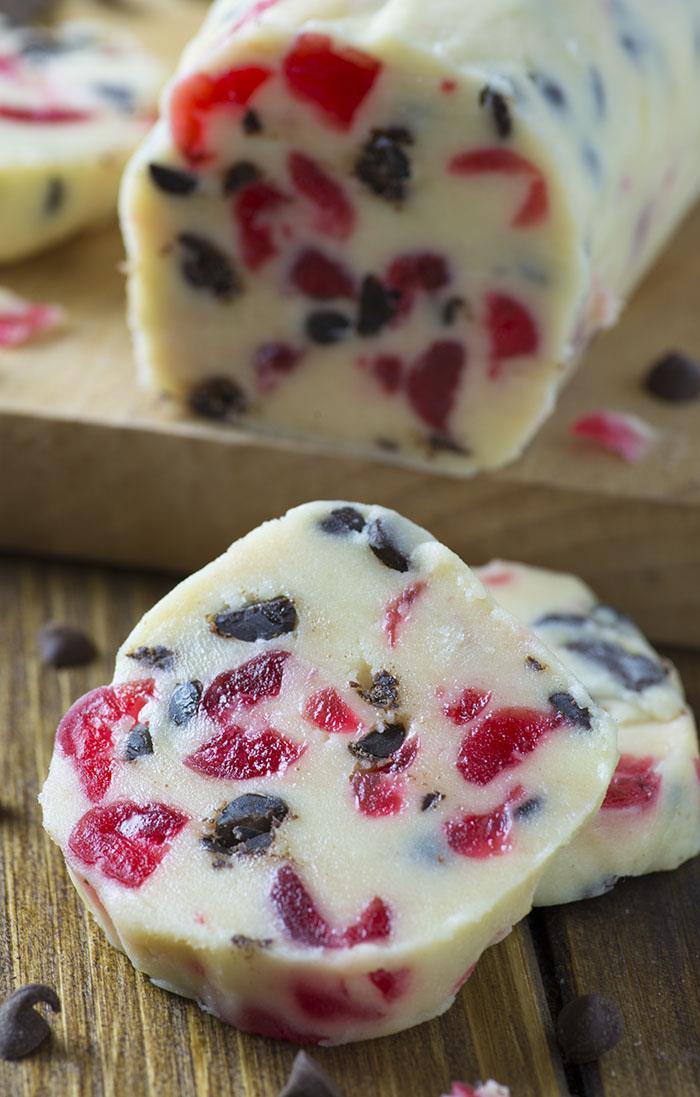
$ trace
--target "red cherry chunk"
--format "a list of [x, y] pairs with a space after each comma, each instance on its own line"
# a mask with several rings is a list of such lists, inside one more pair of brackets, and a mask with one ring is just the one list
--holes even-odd
[[390, 816], [400, 813], [404, 806], [404, 783], [401, 778], [385, 774], [377, 770], [355, 772], [351, 778], [351, 785], [357, 810], [367, 816], [377, 818]]
[[354, 208], [342, 188], [317, 162], [306, 155], [298, 152], [292, 152], [289, 157], [289, 170], [294, 186], [301, 195], [314, 206], [316, 215], [315, 226], [318, 231], [330, 237], [345, 240], [350, 236], [355, 226], [356, 216]]
[[363, 724], [352, 710], [342, 699], [334, 688], [330, 687], [317, 692], [309, 698], [304, 708], [304, 714], [305, 718], [323, 730], [329, 733], [351, 734], [357, 732]]
[[654, 769], [657, 760], [652, 757], [638, 757], [622, 754], [612, 778], [602, 805], [602, 810], [620, 810], [632, 808], [642, 811], [652, 808], [658, 799], [662, 784], [662, 776]]
[[433, 343], [417, 361], [409, 374], [407, 388], [408, 398], [412, 408], [425, 423], [439, 432], [444, 432], [455, 403], [459, 385], [467, 360], [466, 348], [461, 343], [446, 340]]
[[336, 298], [355, 298], [355, 286], [353, 278], [339, 262], [329, 258], [317, 249], [310, 248], [305, 250], [299, 255], [290, 272], [291, 283], [304, 295], [317, 300], [330, 300]]
[[171, 92], [169, 108], [170, 124], [174, 141], [178, 149], [191, 164], [202, 163], [211, 158], [206, 148], [207, 120], [212, 111], [224, 108], [243, 109], [258, 90], [272, 75], [271, 70], [260, 66], [241, 66], [215, 77], [205, 73], [192, 73], [176, 83]]
[[72, 124], [90, 121], [95, 117], [94, 112], [83, 109], [57, 106], [53, 107], [22, 107], [14, 105], [0, 105], [0, 119], [23, 124], [52, 125]]
[[50, 331], [60, 325], [63, 317], [63, 310], [58, 306], [26, 302], [17, 302], [17, 304], [0, 312], [0, 347], [12, 348], [21, 346], [35, 337]]
[[486, 300], [486, 324], [490, 342], [491, 376], [498, 376], [501, 362], [510, 359], [535, 354], [539, 346], [539, 333], [533, 317], [527, 308], [511, 296], [500, 294], [489, 294]]
[[206, 776], [224, 780], [247, 780], [271, 776], [283, 772], [291, 765], [298, 761], [306, 749], [306, 743], [296, 743], [273, 728], [268, 728], [255, 735], [247, 735], [243, 729], [234, 725], [220, 732], [205, 742], [183, 761], [187, 767]]
[[283, 343], [267, 343], [260, 346], [257, 350], [254, 357], [254, 368], [257, 375], [259, 392], [266, 393], [273, 391], [281, 378], [294, 372], [303, 357], [303, 351]]
[[290, 655], [289, 651], [281, 650], [267, 651], [253, 658], [230, 671], [223, 672], [214, 679], [204, 694], [202, 706], [207, 715], [220, 726], [226, 727], [239, 711], [249, 709], [269, 698], [275, 698], [279, 695], [282, 685], [285, 664]]
[[446, 260], [438, 254], [427, 252], [408, 253], [395, 259], [389, 267], [385, 279], [386, 285], [400, 294], [397, 311], [398, 316], [405, 316], [409, 314], [413, 306], [416, 293], [422, 291], [433, 294], [450, 283], [450, 272]]
[[474, 175], [486, 173], [493, 173], [524, 176], [528, 184], [527, 193], [512, 222], [514, 228], [528, 228], [536, 226], [547, 219], [549, 212], [549, 198], [546, 180], [537, 166], [527, 159], [512, 150], [497, 146], [476, 149], [455, 156], [450, 162], [449, 171], [456, 175]]
[[254, 1007], [246, 1007], [236, 1020], [236, 1027], [247, 1033], [273, 1039], [285, 1040], [295, 1044], [311, 1046], [317, 1046], [328, 1042], [328, 1036], [309, 1033], [304, 1033], [292, 1028], [281, 1018], [269, 1011]]
[[84, 864], [97, 867], [103, 875], [129, 888], [139, 888], [159, 866], [169, 850], [172, 841], [188, 822], [188, 816], [170, 806], [156, 802], [141, 805], [127, 799], [102, 807], [91, 808], [77, 823], [69, 839], [69, 850]]
[[383, 629], [389, 641], [390, 647], [395, 647], [398, 641], [401, 627], [410, 617], [412, 607], [427, 587], [425, 582], [420, 581], [409, 586], [387, 605], [384, 616]]
[[655, 435], [651, 428], [634, 416], [606, 409], [602, 409], [582, 415], [571, 426], [571, 435], [590, 441], [632, 463], [638, 462], [646, 456], [653, 444]]
[[363, 942], [386, 939], [391, 934], [391, 914], [385, 903], [375, 896], [356, 921], [344, 930], [333, 928], [318, 908], [313, 898], [298, 874], [290, 865], [284, 865], [278, 870], [271, 892], [271, 899], [279, 917], [289, 937], [298, 944], [309, 947], [350, 948]]
[[390, 1003], [396, 1001], [405, 995], [411, 978], [411, 970], [406, 967], [393, 971], [378, 969], [367, 974], [372, 983], [380, 992], [385, 1001]]
[[344, 1021], [355, 1020], [377, 1020], [384, 1016], [381, 1012], [353, 1002], [343, 980], [338, 980], [337, 987], [331, 988], [300, 980], [294, 985], [293, 992], [297, 1005], [309, 1017], [315, 1020]]
[[473, 859], [484, 859], [509, 853], [513, 849], [512, 830], [512, 816], [509, 803], [505, 802], [487, 814], [466, 814], [456, 819], [448, 820], [445, 824], [445, 831], [449, 847], [459, 855]]
[[534, 751], [545, 736], [561, 725], [556, 715], [532, 709], [512, 707], [498, 710], [489, 715], [463, 739], [456, 766], [466, 781], [484, 787], [505, 770], [515, 767], [522, 762], [527, 755]]
[[368, 368], [370, 373], [375, 377], [383, 391], [389, 395], [397, 393], [402, 388], [404, 369], [404, 364], [398, 356], [387, 354], [378, 356], [368, 361], [364, 359], [359, 363], [364, 368]]
[[237, 195], [234, 206], [234, 214], [238, 229], [243, 261], [250, 270], [257, 271], [278, 254], [278, 248], [274, 240], [270, 217], [291, 200], [272, 184], [262, 181], [255, 181], [248, 185]]
[[458, 726], [463, 726], [471, 722], [486, 708], [492, 697], [492, 691], [484, 691], [468, 687], [461, 692], [457, 699], [444, 705], [443, 710], [445, 715]]
[[374, 86], [382, 67], [378, 61], [365, 53], [349, 47], [335, 48], [330, 37], [320, 34], [306, 33], [299, 36], [292, 51], [287, 56], [284, 63], [284, 74], [290, 90], [299, 99], [316, 105], [329, 124], [341, 130], [350, 129], [358, 111]]

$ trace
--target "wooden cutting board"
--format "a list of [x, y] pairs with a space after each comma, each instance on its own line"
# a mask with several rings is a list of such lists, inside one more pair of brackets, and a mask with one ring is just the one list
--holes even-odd
[[[0, 282], [31, 298], [62, 302], [71, 318], [66, 332], [33, 347], [0, 354], [0, 548], [181, 571], [196, 568], [262, 520], [310, 498], [357, 498], [398, 508], [475, 564], [497, 555], [581, 572], [604, 598], [618, 603], [659, 640], [700, 647], [700, 583], [696, 582], [700, 534], [700, 406], [676, 407], [659, 403], [645, 393], [640, 383], [653, 358], [673, 347], [700, 355], [700, 310], [697, 305], [700, 244], [700, 211], [684, 226], [613, 332], [601, 338], [564, 394], [555, 413], [523, 459], [499, 473], [464, 481], [401, 469], [390, 465], [247, 438], [234, 430], [191, 419], [137, 388], [125, 322], [121, 243], [115, 226], [94, 232], [24, 264], [0, 270]], [[66, 14], [90, 14], [130, 28], [171, 63], [205, 11], [201, 0], [146, 0], [123, 3], [68, 0]], [[567, 429], [578, 413], [602, 406], [638, 413], [660, 431], [658, 443], [644, 462], [634, 466], [571, 439]]]

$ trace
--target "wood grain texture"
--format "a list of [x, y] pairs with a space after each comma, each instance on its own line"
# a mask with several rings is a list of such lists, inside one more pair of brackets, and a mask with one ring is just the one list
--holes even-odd
[[[290, 1046], [244, 1035], [201, 1013], [195, 1005], [154, 988], [107, 944], [73, 893], [59, 853], [43, 832], [36, 797], [48, 767], [55, 724], [73, 698], [110, 678], [115, 649], [143, 611], [170, 587], [169, 578], [0, 558], [0, 856], [0, 995], [30, 980], [53, 984], [63, 1001], [63, 1013], [52, 1021], [55, 1038], [35, 1057], [16, 1064], [0, 1063], [0, 1095], [31, 1097], [276, 1097], [295, 1055]], [[700, 862], [674, 873], [622, 884], [603, 899], [540, 912], [486, 954], [453, 1008], [444, 1017], [392, 1038], [316, 1053], [349, 1097], [438, 1097], [454, 1078], [495, 1077], [511, 1085], [515, 1097], [634, 1097], [643, 1092], [689, 1097], [700, 1093], [700, 1061], [697, 1050], [700, 983], [697, 912], [700, 895]], [[627, 1018], [628, 1038], [596, 1068], [564, 1073], [552, 1035], [552, 1013], [572, 994], [595, 989], [617, 1000]], [[35, 652], [36, 630], [50, 618], [89, 630], [101, 654], [89, 669], [58, 672], [40, 665]], [[700, 656], [686, 652], [679, 661], [700, 702]]]

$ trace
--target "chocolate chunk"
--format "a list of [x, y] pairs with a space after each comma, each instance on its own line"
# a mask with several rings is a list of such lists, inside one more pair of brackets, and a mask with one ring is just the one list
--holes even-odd
[[518, 819], [527, 819], [539, 813], [543, 805], [542, 799], [538, 797], [532, 797], [517, 806], [515, 813]]
[[700, 396], [700, 363], [681, 352], [671, 352], [660, 359], [653, 365], [645, 380], [645, 387], [653, 395], [662, 400], [673, 403], [680, 403], [695, 400]]
[[188, 399], [188, 405], [193, 412], [206, 418], [219, 421], [233, 420], [248, 409], [248, 400], [242, 388], [230, 378], [220, 376], [207, 378], [195, 386], [190, 392]]
[[196, 190], [198, 185], [198, 177], [191, 172], [156, 163], [149, 163], [149, 169], [150, 177], [155, 186], [160, 190], [171, 195], [182, 196], [188, 196]]
[[643, 654], [633, 654], [618, 644], [606, 641], [590, 640], [570, 641], [565, 645], [566, 649], [605, 668], [619, 682], [626, 688], [636, 692], [642, 692], [649, 687], [660, 684], [668, 677], [668, 670], [660, 663]]
[[545, 664], [541, 663], [538, 659], [530, 655], [526, 656], [526, 666], [531, 670], [538, 672], [544, 671], [546, 668]]
[[544, 615], [532, 623], [534, 628], [545, 626], [563, 626], [580, 627], [589, 622], [590, 618], [586, 614], [564, 613], [553, 613]]
[[136, 724], [130, 732], [125, 745], [124, 758], [127, 761], [133, 761], [141, 757], [153, 754], [153, 744], [150, 732], [146, 725]]
[[257, 112], [249, 108], [245, 113], [242, 120], [242, 125], [244, 132], [248, 135], [256, 135], [263, 131], [263, 125]]
[[371, 759], [386, 759], [391, 757], [402, 745], [406, 737], [406, 727], [400, 723], [395, 724], [383, 725], [372, 731], [356, 742], [349, 744], [349, 749], [356, 757]]
[[66, 196], [66, 186], [63, 180], [59, 176], [49, 178], [44, 199], [43, 210], [46, 216], [53, 216], [59, 212], [65, 204]]
[[153, 646], [141, 646], [127, 653], [127, 657], [154, 669], [163, 670], [171, 669], [175, 660], [174, 652], [170, 649], [161, 645]]
[[478, 102], [491, 110], [496, 130], [500, 137], [506, 139], [511, 136], [513, 129], [513, 121], [508, 102], [504, 95], [490, 87], [486, 86], [481, 91]]
[[51, 1034], [51, 1029], [44, 1017], [37, 1013], [33, 1007], [40, 1003], [45, 1003], [55, 1012], [60, 1012], [61, 1004], [56, 992], [50, 987], [39, 984], [30, 984], [16, 990], [0, 1006], [0, 1057], [5, 1060], [17, 1060], [35, 1052]]
[[176, 726], [182, 726], [188, 723], [197, 713], [203, 692], [203, 686], [200, 680], [193, 680], [179, 684], [171, 695], [169, 706], [169, 717]]
[[305, 326], [306, 335], [312, 342], [322, 345], [329, 345], [337, 343], [347, 336], [351, 327], [351, 322], [344, 314], [334, 310], [320, 310], [310, 314], [307, 318]]
[[270, 847], [274, 839], [274, 832], [287, 816], [289, 809], [285, 801], [278, 797], [254, 793], [247, 793], [228, 803], [218, 814], [212, 823], [212, 830], [202, 838], [203, 845], [212, 852], [224, 854], [233, 852], [245, 854], [261, 853]]
[[293, 602], [284, 595], [270, 600], [251, 604], [239, 610], [226, 609], [206, 617], [213, 633], [225, 638], [234, 638], [244, 642], [252, 642], [272, 639], [291, 632], [295, 629], [298, 622], [298, 615]]
[[590, 729], [591, 725], [591, 714], [589, 710], [580, 706], [572, 696], [571, 694], [564, 692], [557, 692], [549, 696], [549, 701], [556, 711], [566, 718], [566, 720], [575, 725]]
[[399, 572], [405, 572], [409, 570], [410, 564], [408, 559], [391, 540], [380, 519], [376, 519], [368, 526], [368, 543], [371, 550], [374, 554], [386, 567]]
[[618, 1043], [624, 1034], [624, 1020], [617, 1006], [606, 998], [596, 994], [588, 994], [577, 998], [566, 1005], [559, 1015], [557, 1022], [557, 1040], [565, 1061], [577, 1064], [589, 1063], [598, 1059]]
[[191, 233], [182, 233], [176, 238], [186, 254], [181, 266], [184, 278], [194, 289], [210, 291], [217, 299], [224, 301], [230, 300], [240, 292], [242, 288], [232, 260], [215, 245], [201, 236]]
[[442, 310], [442, 320], [445, 325], [450, 326], [454, 324], [459, 313], [466, 310], [466, 303], [464, 298], [457, 296], [453, 296], [444, 303]]
[[340, 507], [330, 512], [328, 516], [319, 522], [319, 528], [325, 533], [336, 536], [344, 536], [352, 532], [361, 532], [365, 527], [365, 519], [359, 511], [351, 507]]
[[95, 659], [97, 651], [91, 639], [81, 630], [71, 626], [51, 623], [43, 627], [37, 635], [37, 642], [40, 659], [44, 664], [58, 668], [73, 667], [87, 665]]
[[413, 143], [412, 137], [408, 131], [400, 127], [392, 127], [388, 129], [373, 129], [370, 139], [365, 145], [355, 165], [355, 174], [374, 194], [390, 202], [402, 202], [407, 196], [407, 184], [412, 174], [411, 161], [402, 147]]
[[124, 85], [108, 83], [99, 83], [94, 86], [94, 90], [104, 99], [108, 101], [120, 111], [127, 114], [134, 113], [136, 109], [136, 105], [133, 90]]
[[244, 187], [260, 178], [260, 171], [256, 165], [249, 161], [238, 161], [228, 168], [224, 176], [223, 183], [223, 190], [225, 195], [233, 195]]
[[398, 680], [387, 671], [381, 670], [373, 675], [370, 687], [366, 690], [358, 689], [360, 696], [373, 706], [382, 709], [392, 709], [397, 707], [399, 698], [398, 689]]
[[342, 1093], [329, 1076], [305, 1051], [299, 1051], [295, 1059], [290, 1076], [279, 1097], [343, 1097]]
[[471, 451], [451, 438], [442, 434], [434, 433], [429, 435], [427, 440], [429, 450], [433, 453], [448, 452], [463, 455], [470, 455]]
[[231, 943], [234, 947], [250, 953], [260, 949], [265, 950], [269, 949], [274, 943], [274, 938], [253, 938], [240, 934], [236, 934], [231, 937]]
[[426, 794], [421, 801], [421, 811], [424, 812], [433, 808], [445, 798], [445, 794], [437, 791]]
[[357, 323], [357, 331], [359, 335], [366, 337], [377, 335], [394, 317], [396, 313], [400, 296], [397, 292], [385, 288], [377, 277], [371, 274], [366, 276], [363, 280], [360, 292], [359, 311]]
[[539, 90], [548, 103], [557, 109], [562, 111], [567, 109], [568, 103], [566, 94], [560, 84], [543, 73], [535, 72], [529, 72], [529, 77]]

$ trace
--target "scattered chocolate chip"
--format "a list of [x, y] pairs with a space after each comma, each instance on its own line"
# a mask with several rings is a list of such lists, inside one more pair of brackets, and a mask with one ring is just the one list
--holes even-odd
[[442, 320], [445, 325], [450, 326], [454, 324], [459, 313], [466, 310], [466, 303], [464, 298], [457, 296], [453, 296], [444, 303], [442, 310]]
[[526, 658], [526, 666], [531, 670], [538, 672], [544, 671], [546, 669], [546, 665], [542, 663], [536, 658], [534, 656], [528, 655]]
[[133, 90], [124, 85], [108, 83], [99, 83], [94, 86], [94, 90], [104, 99], [109, 102], [120, 111], [127, 114], [134, 113], [136, 108], [135, 100]]
[[468, 456], [471, 452], [468, 448], [461, 445], [451, 438], [445, 435], [434, 433], [429, 435], [427, 440], [429, 449], [432, 453], [447, 452]]
[[351, 323], [347, 316], [335, 310], [320, 310], [310, 314], [307, 318], [305, 326], [306, 335], [312, 342], [322, 345], [330, 345], [339, 342], [349, 334]]
[[664, 401], [678, 403], [696, 400], [700, 395], [700, 363], [681, 352], [671, 352], [660, 359], [651, 368], [645, 380], [645, 387], [651, 394]]
[[421, 801], [421, 811], [424, 812], [433, 808], [445, 798], [445, 794], [437, 791], [426, 794]]
[[244, 187], [260, 178], [260, 171], [256, 165], [249, 161], [239, 161], [230, 166], [225, 173], [223, 181], [223, 190], [225, 195], [230, 195], [236, 193]]
[[496, 130], [500, 137], [506, 139], [511, 136], [513, 129], [513, 121], [508, 102], [504, 95], [487, 85], [481, 91], [478, 102], [491, 110]]
[[319, 522], [319, 528], [325, 533], [336, 536], [344, 536], [352, 532], [361, 532], [365, 527], [365, 520], [362, 514], [354, 508], [349, 506], [335, 509], [326, 517]]
[[141, 757], [153, 754], [153, 744], [150, 732], [146, 725], [136, 724], [129, 733], [125, 746], [124, 757], [125, 761], [133, 761]]
[[400, 294], [395, 291], [387, 289], [376, 276], [370, 274], [365, 277], [361, 285], [357, 326], [358, 334], [365, 337], [376, 336], [394, 317], [397, 310]]
[[600, 71], [595, 67], [591, 67], [589, 75], [592, 96], [599, 119], [605, 116], [607, 108], [607, 96], [605, 86]]
[[391, 540], [380, 519], [376, 519], [369, 524], [368, 531], [368, 543], [371, 550], [374, 554], [386, 567], [399, 572], [405, 572], [409, 570], [410, 564], [408, 559]]
[[179, 684], [172, 693], [169, 704], [169, 717], [176, 726], [182, 726], [189, 722], [197, 713], [203, 692], [203, 686], [200, 680], [193, 680]]
[[355, 684], [361, 697], [375, 707], [386, 710], [397, 708], [399, 699], [398, 688], [398, 680], [386, 670], [381, 670], [373, 675], [370, 687], [364, 690]]
[[236, 382], [229, 378], [221, 376], [204, 379], [191, 390], [188, 399], [188, 404], [191, 410], [202, 417], [219, 421], [231, 420], [246, 412], [248, 405], [248, 400], [243, 390]]
[[602, 167], [598, 151], [590, 144], [584, 143], [581, 148], [581, 154], [583, 162], [590, 173], [596, 180], [600, 180], [602, 173]]
[[359, 740], [350, 744], [348, 749], [357, 757], [371, 759], [386, 759], [391, 757], [402, 745], [406, 737], [406, 727], [400, 723], [379, 726]]
[[234, 638], [244, 642], [252, 642], [272, 639], [291, 632], [296, 628], [298, 617], [294, 603], [288, 598], [282, 596], [269, 600], [251, 604], [239, 610], [226, 609], [207, 617], [212, 632], [224, 638]]
[[668, 676], [668, 670], [660, 663], [643, 654], [633, 654], [618, 644], [606, 641], [592, 641], [582, 640], [569, 642], [565, 645], [566, 649], [603, 667], [626, 688], [636, 692], [641, 692], [650, 687], [662, 683]]
[[567, 109], [568, 103], [566, 94], [560, 84], [543, 73], [535, 72], [529, 72], [529, 77], [536, 86], [548, 103], [557, 109], [562, 111]]
[[355, 165], [355, 175], [376, 195], [390, 202], [402, 202], [407, 196], [407, 184], [412, 174], [411, 162], [402, 146], [411, 145], [413, 140], [409, 132], [401, 127], [392, 127], [388, 129], [374, 129], [369, 140], [365, 145]]
[[53, 216], [59, 212], [65, 204], [66, 194], [66, 186], [63, 180], [57, 176], [49, 178], [46, 188], [43, 209], [46, 216]]
[[591, 725], [591, 714], [589, 710], [580, 706], [572, 696], [571, 694], [564, 692], [558, 692], [550, 695], [549, 700], [554, 709], [574, 725], [590, 729]]
[[533, 627], [550, 626], [568, 626], [577, 627], [585, 625], [590, 619], [588, 615], [571, 613], [554, 613], [541, 616], [533, 623]]
[[211, 830], [202, 838], [202, 844], [212, 852], [223, 854], [233, 853], [252, 854], [264, 852], [274, 842], [274, 832], [287, 816], [289, 809], [285, 801], [278, 797], [248, 792], [228, 803], [218, 814], [211, 824]]
[[245, 112], [242, 121], [242, 125], [244, 132], [248, 135], [256, 135], [262, 132], [263, 126], [257, 111], [250, 109]]
[[253, 938], [240, 934], [236, 934], [231, 937], [231, 944], [236, 948], [249, 952], [253, 952], [257, 950], [268, 950], [274, 943], [274, 938]]
[[191, 233], [180, 233], [176, 239], [186, 253], [181, 267], [184, 278], [194, 288], [210, 291], [215, 297], [223, 301], [229, 300], [241, 292], [242, 287], [232, 260], [215, 245], [201, 236]]
[[58, 668], [81, 666], [88, 664], [93, 661], [97, 654], [95, 646], [90, 638], [81, 630], [72, 626], [57, 624], [48, 624], [39, 630], [37, 638], [38, 649], [41, 661], [45, 664]]
[[191, 172], [156, 163], [149, 163], [149, 170], [150, 176], [155, 186], [160, 190], [171, 195], [182, 196], [188, 196], [196, 190], [198, 185], [198, 177]]
[[538, 797], [532, 797], [517, 806], [515, 810], [516, 817], [520, 819], [527, 819], [537, 814], [541, 809], [543, 805], [542, 799]]
[[175, 660], [174, 652], [170, 649], [161, 645], [153, 646], [141, 646], [127, 653], [127, 657], [154, 669], [163, 670], [171, 669]]
[[634, 35], [628, 32], [620, 35], [619, 40], [622, 49], [632, 58], [637, 59], [644, 51], [644, 47], [642, 41]]
[[395, 440], [384, 437], [379, 437], [375, 439], [376, 447], [387, 452], [396, 452], [400, 450], [400, 445]]
[[17, 1060], [35, 1052], [51, 1034], [51, 1029], [44, 1017], [37, 1013], [33, 1007], [40, 1003], [45, 1003], [55, 1012], [60, 1012], [61, 1004], [56, 992], [50, 987], [39, 984], [30, 984], [16, 990], [0, 1006], [0, 1057], [5, 1060]]
[[286, 1084], [280, 1093], [278, 1097], [343, 1097], [342, 1093], [329, 1076], [306, 1052], [300, 1051], [295, 1058], [291, 1073]]
[[606, 998], [596, 994], [588, 994], [579, 997], [568, 1003], [560, 1013], [557, 1022], [557, 1039], [565, 1061], [577, 1064], [589, 1063], [598, 1059], [618, 1043], [624, 1034], [624, 1020], [617, 1006]]

